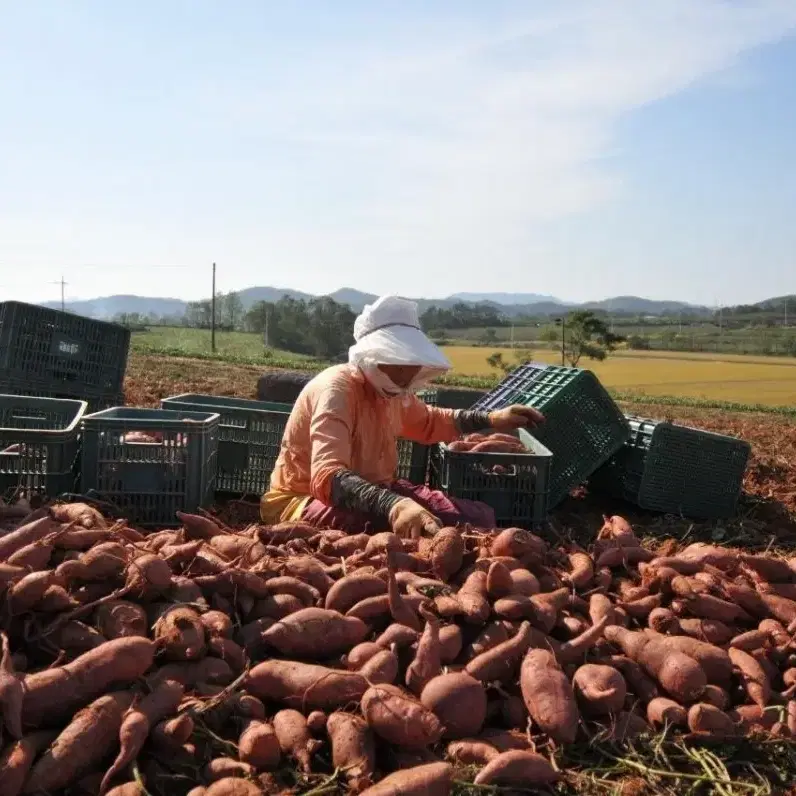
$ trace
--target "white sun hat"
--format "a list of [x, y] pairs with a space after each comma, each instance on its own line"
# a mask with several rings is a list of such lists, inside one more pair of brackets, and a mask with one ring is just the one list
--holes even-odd
[[395, 365], [418, 366], [423, 369], [415, 380], [413, 387], [451, 369], [452, 365], [440, 349], [423, 333], [419, 320], [417, 303], [397, 296], [383, 296], [370, 305], [366, 305], [363, 311], [356, 319], [353, 334], [356, 344], [349, 349], [349, 362], [363, 369], [379, 365]]

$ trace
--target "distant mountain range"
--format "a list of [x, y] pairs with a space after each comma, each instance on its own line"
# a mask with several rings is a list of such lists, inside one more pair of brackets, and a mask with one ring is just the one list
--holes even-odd
[[[549, 316], [573, 309], [601, 310], [618, 314], [643, 315], [703, 315], [711, 312], [710, 308], [677, 301], [657, 301], [634, 296], [621, 296], [578, 304], [562, 301], [552, 296], [522, 293], [458, 293], [444, 299], [417, 299], [421, 313], [433, 306], [448, 308], [458, 302], [491, 304], [510, 317], [521, 316]], [[159, 317], [179, 317], [183, 315], [189, 302], [174, 298], [150, 297], [131, 295], [115, 295], [93, 299], [67, 302], [66, 307], [69, 311], [100, 319], [109, 319], [121, 314], [153, 315]], [[237, 292], [246, 310], [260, 301], [275, 302], [286, 296], [296, 299], [309, 300], [316, 296], [287, 288], [263, 287], [251, 287]], [[329, 295], [334, 300], [347, 305], [357, 312], [376, 299], [376, 295], [349, 288], [343, 288]], [[759, 302], [760, 307], [773, 307], [784, 302], [784, 297]], [[44, 302], [43, 306], [60, 309], [60, 302]]]

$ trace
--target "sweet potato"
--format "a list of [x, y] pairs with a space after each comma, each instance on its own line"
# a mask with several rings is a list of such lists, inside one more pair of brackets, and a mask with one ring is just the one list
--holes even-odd
[[722, 570], [729, 569], [738, 563], [738, 555], [736, 551], [700, 542], [696, 542], [688, 546], [677, 554], [675, 558], [703, 566], [710, 565]]
[[703, 670], [708, 682], [725, 688], [729, 687], [732, 676], [732, 664], [727, 652], [716, 646], [687, 636], [670, 636], [663, 640], [670, 650], [677, 650], [697, 662]]
[[176, 606], [163, 613], [154, 625], [154, 637], [167, 660], [180, 661], [186, 661], [197, 660], [205, 654], [206, 648], [206, 637], [205, 628], [198, 613], [193, 609], [187, 606]]
[[263, 641], [284, 655], [321, 659], [327, 658], [349, 649], [363, 641], [368, 632], [367, 626], [360, 620], [350, 617], [346, 617], [334, 610], [311, 607], [302, 609], [284, 618], [272, 626], [262, 634]]
[[366, 598], [376, 596], [387, 593], [387, 583], [381, 578], [373, 574], [356, 572], [335, 582], [326, 595], [325, 602], [325, 609], [334, 610], [344, 614], [357, 603]]
[[428, 555], [434, 575], [442, 581], [446, 581], [461, 569], [465, 548], [463, 539], [459, 530], [452, 527], [446, 527], [439, 530], [430, 540]]
[[17, 674], [15, 670], [8, 638], [5, 632], [0, 632], [0, 714], [2, 718], [2, 724], [7, 733], [15, 740], [22, 740], [22, 716], [24, 693], [22, 678]]
[[772, 594], [761, 594], [760, 596], [770, 615], [787, 627], [796, 620], [796, 602], [787, 598]]
[[400, 662], [395, 652], [388, 650], [379, 648], [379, 651], [368, 660], [358, 671], [370, 684], [394, 683], [398, 676], [400, 671]]
[[589, 602], [589, 615], [593, 624], [597, 624], [602, 618], [607, 617], [609, 625], [619, 624], [619, 618], [614, 605], [610, 599], [605, 594], [595, 593], [591, 595]]
[[119, 731], [119, 740], [120, 750], [115, 760], [105, 773], [100, 788], [100, 794], [105, 793], [114, 777], [134, 761], [143, 747], [153, 727], [176, 711], [184, 694], [183, 686], [172, 681], [164, 681], [124, 715]]
[[[656, 679], [659, 684], [672, 696], [680, 701], [690, 702], [699, 697], [707, 682], [707, 677], [701, 667], [695, 660], [671, 645], [671, 637], [652, 636], [633, 632], [617, 626], [610, 626], [605, 629], [605, 638], [621, 647], [627, 656], [639, 663], [646, 672]], [[697, 644], [695, 640], [687, 639]]]
[[730, 697], [727, 691], [718, 686], [708, 683], [699, 699], [703, 703], [712, 705], [722, 710], [726, 710], [730, 704]]
[[620, 670], [633, 694], [643, 701], [648, 702], [659, 696], [658, 688], [654, 680], [648, 676], [639, 664], [627, 657], [617, 655], [606, 659], [608, 664]]
[[103, 636], [109, 640], [120, 638], [137, 636], [147, 637], [148, 621], [146, 613], [142, 607], [135, 603], [123, 600], [113, 600], [105, 603], [97, 608], [94, 615], [97, 628]]
[[355, 671], [361, 668], [365, 663], [379, 652], [384, 650], [385, 648], [374, 642], [368, 641], [359, 644], [352, 648], [345, 658], [345, 667], [351, 671]]
[[272, 594], [278, 594], [282, 593], [289, 594], [298, 598], [308, 607], [316, 604], [321, 598], [320, 592], [314, 587], [292, 576], [280, 576], [267, 580], [266, 585], [267, 591]]
[[228, 778], [238, 778], [242, 781], [246, 781], [243, 778], [253, 775], [254, 771], [250, 765], [230, 757], [221, 756], [213, 759], [204, 767], [203, 772], [205, 778], [211, 782], [215, 782]]
[[496, 748], [487, 742], [479, 739], [463, 739], [465, 740], [455, 741], [449, 743], [446, 750], [448, 758], [454, 762], [463, 765], [485, 765], [492, 759], [500, 754]]
[[547, 551], [547, 544], [538, 536], [520, 528], [507, 528], [499, 533], [492, 541], [489, 547], [489, 554], [493, 557], [499, 557], [503, 556], [521, 559], [529, 554], [543, 558]]
[[208, 654], [220, 659], [228, 664], [236, 675], [240, 674], [246, 667], [247, 657], [245, 650], [232, 640], [218, 636], [215, 636], [210, 639], [207, 645]]
[[128, 550], [122, 545], [116, 542], [106, 542], [95, 545], [76, 560], [63, 562], [57, 569], [59, 575], [68, 581], [79, 581], [88, 582], [99, 581], [115, 577], [123, 571], [129, 558]]
[[495, 598], [499, 598], [508, 596], [514, 593], [514, 584], [511, 575], [511, 571], [500, 561], [493, 561], [489, 568], [487, 575], [487, 591], [490, 597]]
[[[262, 618], [269, 618], [277, 621], [303, 609], [305, 604], [298, 598], [290, 594], [274, 594], [253, 601], [250, 609], [246, 613], [246, 618], [250, 621]], [[240, 594], [237, 599], [240, 603]]]
[[394, 685], [385, 684], [373, 686], [366, 691], [361, 700], [361, 709], [366, 720], [374, 732], [389, 743], [408, 748], [423, 748], [438, 742], [442, 736], [444, 728], [436, 716], [408, 692]]
[[791, 568], [786, 560], [774, 558], [768, 555], [759, 555], [741, 554], [740, 559], [744, 567], [753, 571], [763, 580], [769, 583], [788, 583], [793, 581], [796, 574]]
[[554, 650], [558, 661], [561, 665], [565, 665], [578, 662], [601, 638], [608, 623], [608, 617], [604, 617], [603, 619], [591, 626], [586, 628], [582, 633], [574, 638], [562, 644], [558, 648]]
[[563, 743], [573, 743], [576, 737], [579, 718], [574, 694], [570, 682], [557, 663], [553, 654], [547, 650], [533, 648], [526, 656], [521, 666], [520, 683], [523, 699], [533, 721], [554, 740]]
[[576, 551], [569, 554], [570, 572], [566, 574], [566, 579], [574, 588], [579, 590], [587, 588], [594, 579], [594, 562], [586, 552]]
[[390, 615], [390, 599], [389, 594], [385, 594], [367, 598], [360, 601], [347, 611], [345, 615], [359, 619], [367, 624], [372, 624], [377, 623]]
[[394, 554], [390, 553], [388, 556], [388, 575], [387, 590], [389, 611], [394, 621], [420, 632], [422, 628], [422, 624], [416, 612], [404, 598], [401, 594], [395, 577]]
[[470, 660], [504, 642], [513, 636], [513, 624], [506, 620], [498, 620], [489, 623], [484, 628], [466, 649], [466, 660]]
[[293, 661], [267, 660], [252, 668], [246, 680], [246, 690], [260, 699], [280, 702], [288, 706], [304, 710], [318, 709], [323, 710], [335, 709], [360, 700], [369, 686], [362, 676], [356, 673], [330, 669], [322, 666]]
[[362, 792], [359, 796], [450, 796], [453, 779], [453, 768], [450, 764], [442, 762], [434, 762], [396, 771]]
[[263, 796], [264, 791], [252, 782], [239, 777], [225, 777], [211, 784], [207, 789], [203, 789], [202, 793], [195, 796]]
[[680, 620], [667, 608], [654, 608], [646, 619], [649, 627], [659, 633], [664, 634], [680, 634]]
[[357, 793], [371, 785], [374, 777], [376, 762], [375, 740], [372, 731], [364, 720], [358, 716], [342, 712], [334, 712], [329, 716], [326, 724], [332, 751], [332, 763], [335, 768], [344, 772], [348, 783], [353, 792]]
[[718, 620], [713, 619], [681, 618], [679, 621], [679, 627], [683, 634], [687, 635], [707, 643], [721, 646], [727, 644], [735, 634], [737, 630], [734, 626], [730, 626]]
[[14, 741], [7, 745], [0, 756], [0, 792], [5, 796], [19, 796], [28, 777], [30, 770], [37, 755], [47, 748], [57, 736], [57, 731], [40, 731], [24, 736], [21, 740]]
[[477, 735], [480, 731], [486, 718], [487, 708], [486, 692], [482, 683], [464, 672], [457, 672], [437, 675], [425, 685], [420, 696], [421, 703], [435, 714], [444, 727], [444, 737], [450, 739], [461, 738]]
[[134, 637], [112, 640], [89, 651], [63, 666], [50, 668], [35, 674], [26, 675], [24, 680], [25, 694], [23, 705], [23, 726], [40, 727], [60, 721], [108, 690], [111, 686], [131, 684], [145, 673], [153, 663], [156, 646], [147, 639]]
[[427, 682], [441, 673], [441, 653], [439, 637], [439, 622], [430, 612], [423, 612], [426, 623], [418, 643], [416, 654], [412, 662], [407, 668], [405, 682], [410, 691], [419, 696]]
[[595, 664], [584, 664], [578, 668], [573, 677], [572, 682], [577, 699], [584, 712], [592, 716], [599, 716], [617, 712], [623, 707], [627, 691], [627, 687], [624, 679], [620, 672], [610, 666]]
[[448, 449], [453, 452], [464, 452], [469, 451], [473, 448], [476, 443], [463, 440], [456, 440], [447, 444]]
[[634, 565], [640, 562], [648, 562], [654, 559], [654, 553], [642, 547], [635, 547], [617, 546], [606, 549], [597, 557], [594, 565], [596, 569], [609, 568], [613, 569], [622, 566]]
[[234, 673], [226, 661], [213, 657], [207, 657], [195, 662], [170, 663], [160, 667], [147, 677], [150, 687], [154, 688], [160, 683], [167, 680], [173, 680], [188, 688], [194, 688], [200, 684], [226, 685], [232, 682], [234, 678]]
[[52, 745], [35, 763], [22, 793], [56, 792], [69, 786], [103, 760], [115, 746], [124, 713], [132, 701], [132, 693], [116, 692], [101, 697], [76, 714], [70, 723], [59, 735]]
[[477, 680], [484, 682], [502, 681], [512, 676], [516, 671], [522, 658], [530, 647], [534, 636], [534, 632], [529, 622], [523, 622], [518, 632], [506, 641], [496, 645], [471, 659], [465, 667], [466, 672]]
[[334, 584], [333, 580], [328, 576], [319, 562], [312, 556], [294, 556], [285, 560], [281, 565], [283, 572], [309, 584], [317, 590], [323, 598]]
[[560, 780], [560, 775], [544, 757], [533, 752], [516, 750], [502, 753], [491, 759], [483, 769], [479, 772], [474, 781], [476, 785], [505, 787], [509, 789], [513, 787], [530, 788], [544, 788]]
[[208, 637], [213, 637], [232, 638], [232, 622], [226, 614], [218, 611], [206, 611], [200, 615], [200, 620], [204, 627]]
[[42, 542], [34, 542], [22, 548], [14, 553], [7, 559], [7, 563], [12, 566], [24, 568], [29, 571], [35, 571], [46, 569], [55, 548], [50, 544], [46, 544]]
[[738, 733], [746, 735], [753, 734], [771, 733], [780, 721], [779, 711], [773, 710], [762, 710], [758, 705], [742, 705], [726, 713], [735, 725]]
[[68, 620], [54, 629], [52, 633], [45, 636], [72, 658], [94, 648], [108, 640], [96, 630], [83, 623], [76, 620]]
[[129, 562], [126, 569], [126, 577], [125, 592], [135, 599], [151, 599], [166, 592], [170, 586], [172, 575], [171, 570], [165, 560], [156, 555], [145, 554]]
[[376, 639], [376, 643], [383, 648], [389, 648], [394, 644], [400, 649], [415, 644], [418, 640], [420, 634], [411, 628], [397, 623], [395, 623], [388, 626], [380, 636]]
[[449, 625], [441, 626], [439, 631], [440, 659], [443, 665], [447, 665], [453, 663], [459, 656], [461, 652], [463, 644], [461, 629], [454, 623]]
[[186, 713], [182, 713], [177, 717], [162, 721], [155, 725], [151, 732], [151, 738], [154, 743], [169, 748], [187, 743], [193, 733], [195, 725], [193, 718]]
[[725, 713], [712, 705], [701, 703], [695, 703], [688, 711], [688, 726], [691, 732], [699, 734], [703, 733], [719, 737], [731, 736], [736, 734], [736, 728], [731, 718]]
[[625, 744], [633, 742], [640, 736], [650, 732], [650, 727], [644, 719], [638, 714], [628, 711], [621, 711], [613, 716], [605, 734], [605, 738], [615, 743]]
[[771, 685], [769, 679], [760, 663], [750, 654], [738, 648], [730, 647], [727, 653], [735, 670], [739, 673], [745, 688], [751, 700], [762, 709], [766, 708], [771, 696]]
[[48, 517], [42, 517], [23, 525], [11, 532], [0, 537], [0, 561], [7, 561], [13, 554], [29, 545], [42, 540], [61, 530], [62, 526]]
[[311, 758], [317, 747], [317, 742], [312, 739], [307, 724], [305, 716], [297, 710], [291, 709], [286, 709], [278, 712], [273, 719], [273, 726], [282, 754], [290, 757], [296, 761], [303, 772], [308, 774], [311, 770]]
[[647, 719], [650, 724], [657, 727], [664, 726], [684, 727], [687, 726], [687, 710], [674, 701], [665, 697], [657, 697], [649, 702], [647, 706]]
[[512, 583], [512, 588], [511, 593], [529, 596], [540, 593], [541, 587], [535, 575], [528, 570], [523, 568], [511, 570], [510, 575]]

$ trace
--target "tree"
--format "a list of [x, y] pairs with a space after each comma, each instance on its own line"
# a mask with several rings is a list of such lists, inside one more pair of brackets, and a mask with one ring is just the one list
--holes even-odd
[[243, 305], [238, 293], [234, 292], [230, 292], [217, 297], [217, 309], [221, 324], [235, 330], [241, 324], [243, 316]]
[[612, 333], [604, 320], [596, 316], [593, 312], [585, 310], [572, 312], [567, 316], [566, 321], [564, 356], [572, 367], [576, 367], [583, 356], [600, 361], [604, 360], [607, 356], [624, 338]]
[[486, 360], [487, 364], [492, 368], [500, 370], [505, 374], [510, 373], [515, 370], [521, 365], [533, 360], [533, 352], [526, 349], [516, 351], [513, 355], [514, 363], [504, 360], [502, 352], [493, 352]]

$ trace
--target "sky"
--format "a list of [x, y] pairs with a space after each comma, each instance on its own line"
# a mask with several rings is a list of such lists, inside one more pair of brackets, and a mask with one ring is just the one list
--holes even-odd
[[196, 299], [210, 295], [211, 262], [217, 262], [219, 291], [269, 284], [322, 294], [346, 285], [373, 293], [441, 297], [457, 292], [534, 292], [580, 301], [630, 294], [711, 305], [745, 303], [796, 291], [796, 0], [294, 0], [180, 0], [109, 3], [104, 0], [0, 0], [0, 298], [40, 301], [60, 298], [62, 276], [67, 300], [123, 293]]

